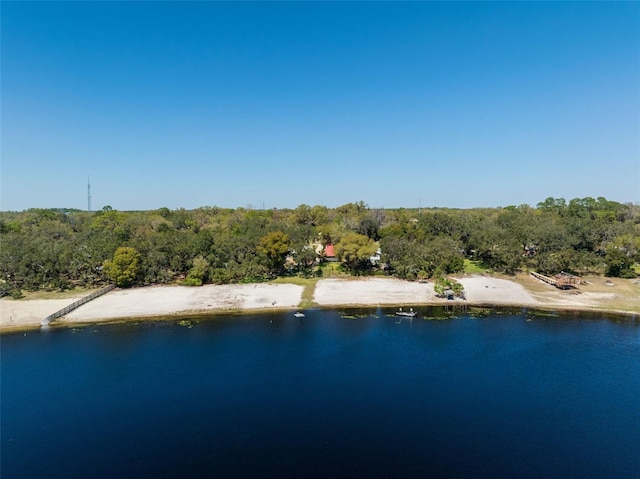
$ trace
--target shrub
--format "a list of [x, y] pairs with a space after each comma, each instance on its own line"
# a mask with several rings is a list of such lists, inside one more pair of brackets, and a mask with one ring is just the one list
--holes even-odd
[[460, 296], [464, 293], [464, 288], [462, 284], [455, 280], [447, 278], [442, 276], [437, 279], [434, 284], [434, 290], [437, 296], [442, 297], [444, 296], [447, 290], [452, 290], [455, 296]]
[[201, 286], [203, 281], [198, 278], [190, 277], [186, 278], [180, 282], [181, 285], [186, 286]]

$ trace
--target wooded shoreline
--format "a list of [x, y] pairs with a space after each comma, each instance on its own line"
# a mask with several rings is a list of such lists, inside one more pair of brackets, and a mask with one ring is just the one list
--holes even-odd
[[[442, 208], [394, 209], [371, 208], [361, 201], [334, 208], [302, 205], [294, 209], [253, 210], [206, 207], [190, 210], [117, 211], [107, 206], [96, 212], [64, 209], [34, 209], [22, 212], [0, 212], [0, 297], [11, 296], [0, 300], [0, 328], [38, 327], [42, 320], [96, 290], [114, 283], [119, 289], [66, 314], [60, 322], [243, 311], [350, 306], [448, 304], [441, 296], [461, 295], [463, 285], [466, 304], [503, 305], [634, 314], [640, 310], [640, 205], [617, 203], [604, 198], [546, 199], [534, 207], [527, 205], [459, 210]], [[592, 278], [581, 287], [562, 291], [529, 276], [529, 270], [551, 283], [560, 271], [574, 283], [580, 277]], [[48, 291], [82, 291], [76, 298], [26, 301], [18, 299]]]
[[[316, 282], [311, 308], [397, 307], [410, 306], [485, 307], [489, 308], [512, 307], [550, 312], [557, 311], [578, 311], [635, 318], [640, 314], [640, 305], [630, 304], [631, 309], [623, 310], [614, 308], [606, 301], [617, 298], [595, 291], [586, 291], [579, 295], [550, 289], [537, 291], [523, 285], [522, 281], [484, 276], [459, 277], [467, 293], [467, 299], [446, 300], [435, 296], [432, 283], [412, 282], [388, 278], [338, 279], [326, 279]], [[224, 314], [292, 311], [301, 309], [303, 286], [283, 283], [273, 284], [263, 283], [236, 285], [209, 285], [197, 288], [180, 286], [156, 286], [112, 291], [82, 306], [54, 323], [53, 328], [115, 322], [131, 322], [200, 317]], [[75, 298], [62, 300], [0, 300], [0, 332], [5, 333], [40, 328], [40, 321], [56, 310], [72, 302]], [[624, 297], [640, 291], [640, 285], [630, 282], [617, 286], [621, 289], [612, 294], [622, 301]], [[625, 299], [633, 301], [633, 296]]]
[[294, 209], [276, 209], [264, 210], [205, 207], [192, 210], [161, 208], [157, 210], [130, 212], [117, 211], [107, 206], [95, 212], [65, 209], [34, 209], [22, 212], [0, 212], [0, 296], [9, 295], [17, 299], [26, 291], [70, 289], [77, 286], [95, 288], [112, 283], [122, 287], [180, 283], [186, 285], [252, 283], [293, 276], [308, 278], [320, 277], [381, 275], [409, 280], [425, 280], [464, 273], [512, 274], [522, 271], [534, 271], [551, 276], [563, 271], [581, 276], [595, 274], [634, 279], [640, 270], [640, 205], [618, 203], [601, 198], [562, 199], [548, 198], [534, 207], [523, 205], [500, 208], [452, 209], [441, 208], [395, 209], [371, 208], [363, 202], [347, 204], [336, 208], [302, 205]]

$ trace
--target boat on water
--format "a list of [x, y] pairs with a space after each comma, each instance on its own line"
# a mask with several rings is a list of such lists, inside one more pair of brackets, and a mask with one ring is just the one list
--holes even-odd
[[298, 312], [294, 313], [294, 316], [299, 318], [304, 317], [305, 317], [305, 314], [301, 312]]
[[398, 316], [414, 317], [418, 314], [415, 312], [414, 312], [412, 308], [409, 309], [411, 310], [407, 312], [402, 310], [402, 308], [400, 308], [395, 314]]

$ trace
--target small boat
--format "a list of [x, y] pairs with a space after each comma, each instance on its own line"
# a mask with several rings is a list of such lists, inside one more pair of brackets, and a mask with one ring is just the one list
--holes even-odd
[[414, 309], [410, 308], [410, 311], [408, 312], [403, 311], [401, 307], [396, 313], [397, 317], [398, 316], [415, 317], [417, 313], [412, 310]]
[[301, 312], [298, 312], [294, 313], [294, 316], [299, 318], [304, 317], [305, 317], [305, 314]]

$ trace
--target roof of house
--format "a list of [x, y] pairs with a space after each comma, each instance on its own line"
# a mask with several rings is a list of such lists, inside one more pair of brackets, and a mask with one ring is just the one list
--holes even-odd
[[325, 256], [330, 257], [335, 257], [335, 253], [334, 246], [333, 244], [327, 244], [325, 247]]

